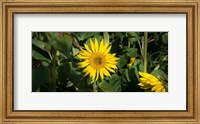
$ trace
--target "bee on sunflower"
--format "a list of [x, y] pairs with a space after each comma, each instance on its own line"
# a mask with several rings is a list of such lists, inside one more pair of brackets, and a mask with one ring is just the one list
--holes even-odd
[[84, 61], [78, 62], [78, 68], [82, 68], [84, 73], [84, 77], [88, 75], [89, 75], [92, 80], [95, 81], [96, 81], [101, 78], [102, 80], [106, 77], [104, 76], [111, 77], [111, 76], [110, 72], [115, 73], [115, 69], [117, 69], [117, 60], [120, 58], [115, 57], [116, 53], [110, 54], [112, 53], [109, 53], [111, 49], [111, 45], [107, 44], [105, 44], [103, 38], [100, 43], [100, 45], [98, 42], [96, 38], [95, 38], [93, 43], [92, 39], [90, 39], [90, 44], [88, 45], [85, 43], [84, 45], [85, 49], [80, 48], [80, 53], [76, 56]]

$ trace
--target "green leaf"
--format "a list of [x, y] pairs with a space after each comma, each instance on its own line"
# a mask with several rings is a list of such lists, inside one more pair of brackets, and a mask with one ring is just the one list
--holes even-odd
[[67, 75], [69, 70], [65, 69], [67, 68], [66, 65], [67, 64], [63, 64], [59, 66], [58, 66], [57, 70], [58, 74], [58, 81], [61, 82], [65, 82], [67, 79]]
[[83, 77], [82, 73], [78, 70], [75, 63], [69, 62], [67, 63], [66, 63], [63, 69], [65, 69], [66, 77], [73, 83], [74, 83], [75, 86], [79, 88], [80, 89], [78, 90], [89, 89], [88, 82], [87, 83], [87, 78], [85, 77]]
[[42, 61], [42, 65], [45, 67], [48, 67], [49, 65], [49, 63], [45, 61]]
[[125, 55], [119, 56], [119, 58], [120, 58], [117, 65], [120, 69], [121, 68], [126, 65], [128, 61]]
[[87, 80], [87, 84], [90, 85], [94, 83], [94, 79], [93, 81], [92, 79], [88, 77]]
[[32, 44], [36, 46], [45, 51], [50, 52], [51, 48], [51, 45], [50, 44], [39, 40], [33, 39], [32, 40]]
[[[136, 74], [137, 79], [139, 79], [139, 73], [140, 69], [138, 72], [139, 66], [139, 65], [141, 62], [141, 60], [140, 59], [136, 59], [134, 63], [134, 66], [133, 67], [135, 71], [135, 76]], [[132, 68], [131, 66], [130, 69]], [[142, 67], [142, 69], [143, 69], [143, 68]]]
[[162, 36], [162, 41], [165, 45], [166, 44], [168, 43], [168, 33], [164, 33]]
[[66, 86], [67, 87], [72, 87], [73, 85], [74, 84], [70, 81], [69, 80]]
[[80, 45], [78, 40], [74, 37], [72, 39], [72, 43], [73, 47], [72, 48], [80, 49], [81, 46]]
[[124, 73], [121, 77], [122, 82], [122, 86], [125, 87], [129, 85], [129, 82], [128, 82], [126, 77]]
[[138, 37], [140, 36], [136, 33], [138, 32], [129, 32], [127, 33], [129, 37]]
[[117, 75], [118, 74], [113, 74], [109, 79], [109, 83], [112, 84], [114, 92], [118, 92], [122, 91], [121, 82], [122, 84], [122, 77]]
[[144, 70], [144, 64], [142, 62], [139, 66], [140, 73], [141, 72], [145, 71]]
[[114, 92], [114, 88], [113, 88], [112, 84], [105, 82], [107, 81], [102, 81], [102, 82], [98, 84], [100, 85], [98, 85], [100, 89], [104, 92]]
[[36, 50], [32, 50], [32, 57], [37, 60], [45, 61], [49, 63], [51, 62], [51, 60], [47, 58], [43, 55], [37, 51]]
[[137, 66], [135, 65], [130, 67], [129, 66], [128, 71], [129, 77], [131, 81], [129, 81], [131, 82], [127, 84], [129, 84], [127, 88], [127, 91], [129, 88], [130, 92], [139, 92], [143, 91], [138, 84], [139, 83], [138, 79], [140, 78], [138, 73]]
[[80, 79], [81, 72], [77, 71], [77, 68], [74, 67], [72, 62], [68, 62], [68, 63], [64, 65], [66, 66], [62, 69], [65, 69], [65, 72], [70, 81], [72, 81], [73, 83], [77, 83], [81, 80]]
[[104, 39], [104, 43], [107, 44], [109, 44], [109, 33], [107, 32], [103, 32]]
[[168, 81], [168, 78], [167, 74], [165, 74], [162, 70], [158, 69], [156, 70], [155, 70], [150, 74], [154, 75], [159, 79], [164, 81]]
[[76, 55], [81, 51], [79, 49], [72, 47], [72, 51], [74, 57]]
[[119, 73], [122, 74], [126, 71], [125, 70], [124, 68], [119, 68]]
[[138, 53], [137, 52], [138, 49], [136, 48], [130, 48], [126, 47], [125, 46], [124, 51], [128, 57], [137, 57]]
[[128, 82], [130, 82], [131, 81], [129, 77], [129, 72], [127, 68], [125, 70], [125, 76]]
[[139, 75], [138, 74], [137, 68], [136, 70], [134, 66], [133, 66], [131, 67], [130, 67], [127, 69], [128, 73], [127, 77], [128, 77], [130, 81], [129, 82], [133, 80], [134, 78], [138, 79]]
[[121, 92], [122, 91], [122, 87], [121, 84], [122, 80], [121, 76], [119, 76], [115, 74], [114, 74], [109, 78], [105, 78], [108, 80], [104, 80], [98, 84], [99, 88], [104, 92]]
[[122, 42], [125, 36], [124, 33], [120, 32], [116, 32], [114, 38], [114, 42]]
[[81, 35], [81, 39], [84, 40], [88, 39], [94, 36], [96, 34], [93, 32], [82, 32]]
[[73, 83], [76, 84], [78, 84], [81, 80], [81, 73], [74, 67], [72, 62], [66, 62], [66, 63], [59, 66], [58, 69], [58, 79], [60, 82], [64, 82], [64, 81], [68, 80]]
[[33, 68], [32, 73], [32, 92], [38, 91], [37, 90], [41, 85], [43, 83], [48, 79], [48, 72], [47, 68]]
[[73, 40], [71, 35], [70, 35], [63, 33], [51, 32], [50, 34], [49, 32], [50, 38], [50, 43], [54, 48], [62, 53], [66, 56], [69, 56], [70, 54], [70, 52], [72, 48], [72, 40]]
[[[97, 39], [99, 44], [100, 44], [100, 41], [104, 38], [100, 32], [98, 32], [94, 34], [94, 38], [96, 38]], [[93, 41], [94, 41], [94, 40], [93, 39]]]
[[136, 32], [128, 32], [127, 34], [130, 40], [134, 42], [135, 42], [140, 39], [140, 37], [138, 33]]

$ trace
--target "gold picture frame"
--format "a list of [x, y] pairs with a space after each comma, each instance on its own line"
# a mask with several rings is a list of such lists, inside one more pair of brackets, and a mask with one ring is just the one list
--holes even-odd
[[[0, 101], [0, 123], [28, 124], [35, 123], [57, 123], [61, 124], [68, 123], [103, 123], [107, 122], [132, 123], [160, 123], [158, 124], [167, 123], [175, 123], [179, 124], [186, 123], [200, 123], [200, 103], [199, 101], [200, 97], [199, 82], [200, 72], [199, 74], [200, 66], [200, 32], [199, 34], [200, 28], [200, 1], [198, 0], [116, 0], [118, 1], [110, 0], [106, 1], [102, 0], [53, 0], [35, 0], [34, 2], [26, 0], [0, 0], [0, 14], [1, 12], [0, 21], [1, 25], [0, 30]], [[63, 111], [14, 111], [13, 106], [13, 57], [14, 56], [13, 49], [14, 45], [13, 41], [14, 37], [13, 36], [14, 32], [13, 27], [14, 24], [13, 19], [13, 15], [17, 13], [42, 13], [46, 14], [51, 13], [118, 13], [158, 13], [162, 14], [185, 13], [187, 16], [187, 78], [187, 111], [135, 111], [131, 112], [121, 111], [69, 111], [71, 112]]]

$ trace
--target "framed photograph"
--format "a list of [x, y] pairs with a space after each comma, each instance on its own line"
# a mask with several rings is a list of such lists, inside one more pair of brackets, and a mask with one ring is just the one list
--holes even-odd
[[0, 123], [7, 123], [93, 123], [170, 123], [200, 123], [199, 118], [200, 107], [199, 98], [199, 56], [200, 50], [199, 41], [200, 37], [199, 30], [200, 28], [199, 23], [200, 1], [196, 0], [191, 1], [185, 0], [158, 1], [154, 0], [129, 0], [107, 1], [98, 0], [94, 1], [90, 0], [81, 1], [77, 0], [73, 1], [55, 0], [57, 1], [45, 0], [37, 0], [33, 2], [26, 0], [4, 0], [0, 2], [1, 10], [0, 22], [2, 26], [0, 29], [0, 80], [0, 103], [1, 107], [0, 112]]

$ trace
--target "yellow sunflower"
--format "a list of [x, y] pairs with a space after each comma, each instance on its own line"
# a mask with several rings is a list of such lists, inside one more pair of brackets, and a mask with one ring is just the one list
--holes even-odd
[[134, 63], [136, 58], [132, 57], [131, 59], [130, 57], [130, 63], [128, 63], [128, 66], [132, 66]]
[[116, 60], [118, 60], [118, 58], [114, 56], [116, 55], [115, 53], [111, 54], [109, 53], [111, 49], [111, 45], [107, 44], [105, 44], [103, 38], [99, 44], [96, 38], [95, 39], [94, 43], [90, 38], [90, 43], [89, 47], [86, 43], [84, 45], [85, 49], [80, 48], [80, 53], [76, 56], [79, 58], [85, 60], [83, 61], [78, 63], [78, 68], [84, 68], [83, 71], [85, 74], [84, 76], [90, 75], [90, 78], [93, 80], [98, 80], [100, 76], [102, 80], [103, 78], [104, 80], [104, 76], [106, 76], [111, 77], [110, 72], [115, 73], [115, 69], [117, 69], [116, 63], [117, 64]]
[[142, 89], [150, 89], [151, 91], [160, 92], [166, 92], [166, 89], [163, 82], [162, 82], [157, 78], [155, 76], [145, 72], [139, 72], [139, 75], [143, 77], [139, 78], [140, 83], [137, 85], [141, 86]]

